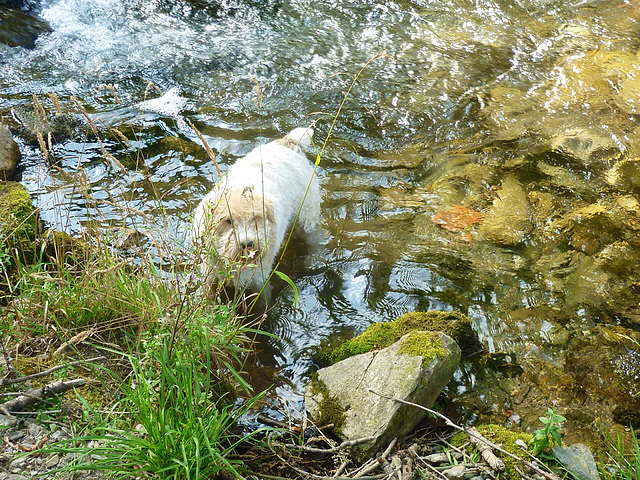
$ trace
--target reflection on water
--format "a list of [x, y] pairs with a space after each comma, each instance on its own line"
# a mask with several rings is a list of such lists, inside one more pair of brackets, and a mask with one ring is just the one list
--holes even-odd
[[[298, 308], [293, 308], [293, 293], [283, 288], [271, 309], [269, 328], [278, 338], [270, 352], [284, 379], [279, 395], [296, 403], [312, 362], [309, 354], [323, 342], [354, 335], [373, 322], [388, 321], [409, 310], [456, 309], [468, 314], [488, 352], [509, 352], [531, 365], [560, 363], [570, 338], [600, 323], [639, 328], [640, 310], [631, 301], [640, 257], [638, 191], [640, 184], [638, 104], [640, 96], [638, 11], [618, 1], [447, 1], [283, 2], [220, 1], [201, 11], [193, 3], [45, 0], [40, 13], [55, 30], [40, 37], [34, 51], [3, 48], [0, 87], [3, 108], [30, 101], [33, 93], [55, 91], [64, 103], [75, 94], [102, 123], [118, 127], [131, 142], [105, 132], [104, 147], [127, 168], [124, 173], [105, 161], [100, 145], [87, 141], [67, 141], [54, 146], [57, 168], [50, 168], [26, 145], [23, 177], [49, 225], [79, 233], [89, 219], [168, 234], [176, 248], [186, 247], [190, 212], [218, 176], [185, 120], [192, 120], [205, 135], [223, 169], [255, 146], [295, 127], [316, 122], [317, 138], [322, 139], [359, 69], [384, 51], [361, 72], [347, 98], [320, 164], [326, 237], [320, 248], [285, 268], [300, 292]], [[447, 232], [430, 218], [459, 204], [482, 213], [484, 221], [459, 233]], [[168, 110], [136, 103], [156, 95], [147, 82], [179, 96], [178, 109]], [[462, 392], [475, 385], [467, 374], [460, 377]], [[100, 85], [113, 84], [116, 98]]]

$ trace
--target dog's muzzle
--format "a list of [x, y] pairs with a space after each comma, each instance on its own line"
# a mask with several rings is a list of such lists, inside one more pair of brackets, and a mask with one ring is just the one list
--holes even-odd
[[240, 244], [241, 255], [242, 259], [249, 262], [258, 258], [259, 254], [259, 249], [255, 246], [253, 241], [249, 240]]

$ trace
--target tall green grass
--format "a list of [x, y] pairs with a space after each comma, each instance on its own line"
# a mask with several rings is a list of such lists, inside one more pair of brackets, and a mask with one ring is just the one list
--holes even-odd
[[[216, 332], [204, 324], [197, 335], [176, 343], [170, 330], [157, 337], [152, 347], [148, 342], [144, 358], [126, 353], [131, 371], [124, 377], [109, 369], [99, 369], [102, 378], [106, 379], [105, 385], [118, 385], [120, 398], [110, 407], [115, 414], [106, 416], [98, 412], [87, 402], [83, 400], [86, 413], [98, 423], [90, 422], [84, 434], [59, 443], [45, 449], [46, 453], [73, 454], [74, 460], [60, 471], [93, 470], [104, 470], [119, 478], [146, 476], [167, 479], [194, 479], [211, 478], [223, 471], [240, 478], [238, 461], [228, 460], [227, 455], [257, 431], [244, 436], [233, 431], [238, 419], [259, 399], [260, 394], [245, 402], [238, 402], [232, 392], [221, 387], [221, 367], [241, 379], [229, 360], [239, 360], [238, 352], [230, 354], [228, 346], [229, 332]], [[228, 358], [219, 357], [222, 350]]]
[[607, 438], [608, 447], [606, 455], [600, 455], [600, 462], [604, 467], [603, 472], [608, 480], [640, 480], [640, 443], [636, 431], [631, 427], [630, 434], [630, 444], [624, 441], [619, 434], [615, 439]]

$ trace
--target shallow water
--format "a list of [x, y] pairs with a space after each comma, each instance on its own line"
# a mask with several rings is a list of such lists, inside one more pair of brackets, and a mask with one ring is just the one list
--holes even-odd
[[[69, 105], [71, 95], [81, 99], [98, 123], [116, 126], [131, 140], [129, 147], [105, 134], [104, 147], [126, 167], [124, 172], [104, 159], [100, 145], [92, 141], [66, 141], [53, 147], [59, 169], [50, 168], [34, 147], [23, 145], [23, 178], [48, 225], [78, 234], [89, 226], [113, 224], [160, 233], [179, 249], [187, 244], [190, 212], [218, 177], [186, 120], [192, 121], [205, 135], [223, 168], [255, 146], [281, 135], [296, 126], [315, 124], [317, 142], [321, 146], [335, 115], [340, 112], [320, 163], [326, 238], [318, 251], [287, 267], [301, 295], [296, 309], [289, 289], [281, 289], [270, 312], [269, 329], [281, 339], [273, 345], [274, 364], [280, 369], [279, 395], [296, 409], [311, 365], [311, 352], [324, 342], [357, 334], [373, 322], [389, 321], [411, 310], [456, 309], [469, 314], [486, 350], [517, 355], [521, 362], [558, 363], [565, 334], [590, 330], [595, 324], [624, 324], [638, 330], [634, 314], [607, 304], [609, 297], [623, 296], [632, 280], [613, 272], [619, 260], [601, 253], [633, 237], [635, 226], [579, 210], [601, 203], [614, 212], [610, 203], [624, 197], [631, 213], [638, 193], [635, 182], [620, 188], [606, 177], [638, 148], [636, 101], [640, 94], [635, 78], [640, 31], [638, 7], [617, 1], [333, 1], [212, 1], [206, 10], [186, 2], [45, 0], [39, 12], [54, 30], [40, 37], [34, 50], [1, 46], [0, 106], [3, 110], [51, 91]], [[484, 225], [468, 227], [463, 234], [445, 231], [430, 217], [457, 204], [483, 212]], [[467, 371], [457, 376], [460, 396], [470, 392], [477, 380]], [[159, 97], [149, 82], [171, 95], [167, 103], [138, 105], [146, 99]], [[176, 135], [188, 140], [181, 144], [165, 140]], [[551, 307], [557, 314], [539, 313], [542, 306]], [[507, 208], [524, 198], [520, 211]]]

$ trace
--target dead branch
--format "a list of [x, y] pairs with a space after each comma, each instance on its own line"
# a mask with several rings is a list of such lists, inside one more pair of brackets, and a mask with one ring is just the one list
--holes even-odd
[[69, 367], [73, 367], [106, 359], [103, 355], [86, 360], [76, 361], [68, 363], [69, 364], [58, 365], [41, 372], [27, 376], [19, 377], [21, 378], [11, 379], [5, 378], [0, 381], [0, 386], [5, 385], [18, 383], [22, 383], [27, 381], [47, 375], [61, 369]]
[[46, 385], [37, 389], [32, 389], [24, 394], [19, 396], [0, 405], [0, 411], [11, 417], [10, 411], [15, 411], [22, 410], [34, 404], [42, 401], [46, 398], [57, 395], [73, 388], [77, 388], [86, 385], [85, 379], [76, 379], [67, 382], [61, 381]]
[[492, 469], [502, 472], [506, 471], [506, 466], [502, 460], [494, 455], [488, 444], [491, 443], [481, 435], [476, 428], [472, 427], [468, 429], [471, 442], [475, 444], [482, 457]]
[[311, 453], [330, 454], [336, 453], [345, 448], [357, 445], [375, 440], [375, 436], [370, 437], [366, 437], [358, 439], [352, 440], [343, 441], [340, 445], [327, 449], [305, 446], [290, 444], [286, 444], [285, 447], [293, 449], [298, 449], [307, 452]]
[[257, 417], [257, 421], [264, 424], [269, 426], [278, 428], [300, 434], [301, 430], [299, 426], [291, 425], [290, 423], [276, 420], [261, 412]]

